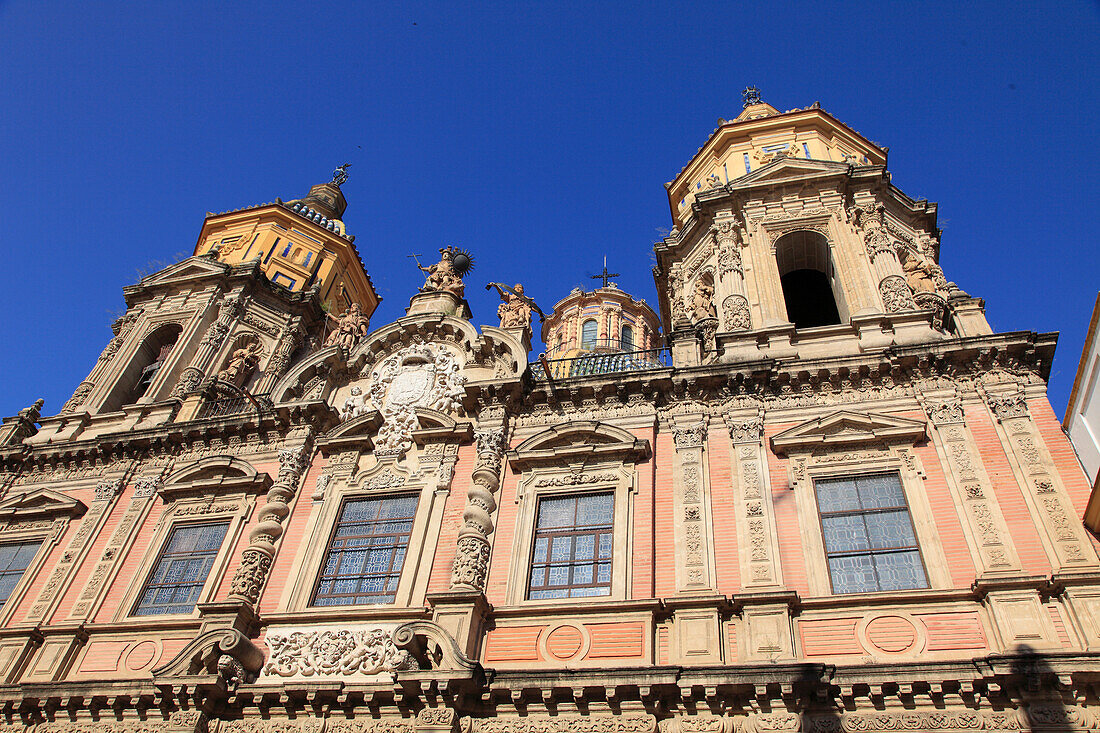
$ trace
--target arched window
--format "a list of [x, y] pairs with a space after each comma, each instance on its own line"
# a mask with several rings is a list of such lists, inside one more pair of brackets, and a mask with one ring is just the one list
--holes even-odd
[[776, 255], [788, 318], [798, 329], [840, 324], [841, 320], [834, 291], [834, 270], [831, 262], [827, 240], [820, 233], [805, 231], [796, 231], [781, 237], [776, 244]]
[[173, 349], [182, 330], [179, 324], [167, 324], [152, 332], [141, 345], [118, 381], [115, 388], [101, 408], [106, 411], [116, 410], [123, 405], [136, 403], [146, 395]]
[[627, 352], [633, 351], [635, 347], [634, 340], [634, 333], [632, 327], [624, 324], [621, 329], [620, 347], [622, 351]]
[[295, 262], [298, 262], [301, 258], [302, 252], [301, 248], [296, 248], [291, 259]]
[[581, 344], [581, 349], [590, 349], [595, 348], [597, 339], [597, 321], [593, 319], [584, 321], [582, 325]]

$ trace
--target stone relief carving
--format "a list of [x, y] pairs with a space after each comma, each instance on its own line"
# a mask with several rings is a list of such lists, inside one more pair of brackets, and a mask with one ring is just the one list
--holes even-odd
[[345, 399], [343, 404], [340, 409], [341, 420], [345, 422], [366, 413], [368, 409], [361, 387], [357, 385], [351, 388], [349, 396]]
[[285, 677], [303, 676], [308, 677], [371, 675], [386, 671], [413, 670], [419, 669], [419, 665], [407, 650], [396, 647], [391, 636], [391, 630], [379, 628], [365, 629], [336, 629], [316, 631], [296, 631], [287, 635], [269, 632], [264, 641], [271, 653], [263, 669], [264, 674]]
[[706, 423], [702, 421], [686, 427], [674, 427], [673, 432], [674, 442], [677, 450], [702, 446], [706, 439], [707, 431]]
[[229, 356], [224, 366], [217, 374], [218, 379], [242, 388], [255, 371], [258, 365], [260, 357], [263, 353], [263, 347], [258, 337], [253, 334], [247, 334], [238, 338], [236, 343], [238, 347]]
[[890, 313], [912, 310], [916, 307], [910, 291], [905, 282], [900, 276], [890, 276], [885, 278], [880, 282], [879, 287], [886, 311]]
[[405, 453], [411, 445], [411, 433], [416, 427], [415, 408], [420, 407], [450, 413], [460, 412], [465, 380], [458, 358], [451, 350], [439, 344], [412, 344], [387, 357], [374, 371], [370, 382], [369, 393], [373, 404], [382, 414], [384, 421], [376, 440], [376, 453], [381, 455]]
[[501, 463], [505, 447], [504, 428], [492, 428], [475, 431], [477, 458], [463, 516], [463, 526], [460, 530], [456, 555], [452, 567], [451, 588], [462, 587], [484, 590], [487, 576], [490, 551], [488, 537], [493, 530], [492, 513], [496, 507], [494, 493], [499, 488]]
[[470, 720], [470, 733], [653, 733], [656, 729], [656, 719], [650, 715], [622, 714], [623, 715], [582, 717], [532, 715], [520, 718], [510, 718], [474, 719]]
[[79, 407], [83, 405], [95, 385], [92, 381], [83, 381], [76, 389], [73, 394], [63, 407], [61, 413], [68, 413], [75, 412]]
[[556, 486], [565, 486], [582, 485], [600, 483], [610, 483], [618, 481], [618, 475], [612, 472], [590, 473], [573, 473], [563, 476], [555, 476], [539, 478], [535, 483], [535, 487]]
[[751, 317], [748, 302], [744, 295], [728, 295], [723, 301], [723, 313], [726, 331], [751, 330]]
[[953, 424], [962, 424], [964, 420], [963, 406], [960, 400], [956, 399], [937, 403], [928, 403], [925, 407], [927, 413], [931, 421], [937, 426]]
[[991, 409], [998, 420], [1002, 421], [1013, 418], [1026, 417], [1029, 415], [1027, 402], [1022, 394], [1013, 394], [1015, 395], [997, 396], [989, 396], [988, 403]]
[[695, 321], [698, 321], [717, 317], [717, 312], [713, 300], [715, 290], [713, 285], [705, 277], [696, 282], [693, 292], [692, 300], [693, 306], [693, 316]]
[[327, 319], [334, 321], [336, 326], [325, 342], [325, 346], [338, 346], [345, 355], [349, 353], [369, 331], [369, 319], [362, 314], [361, 308], [357, 303], [353, 303], [339, 318], [335, 317], [330, 314], [326, 314]]

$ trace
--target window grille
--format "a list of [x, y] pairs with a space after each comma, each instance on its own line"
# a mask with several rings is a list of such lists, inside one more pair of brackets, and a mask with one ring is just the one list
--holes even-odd
[[31, 542], [6, 544], [0, 545], [0, 607], [6, 602], [40, 547], [41, 542]]
[[613, 495], [608, 493], [562, 497], [549, 497], [541, 499], [538, 506], [528, 598], [535, 599], [601, 596], [610, 594], [613, 538]]
[[328, 550], [313, 602], [314, 606], [393, 603], [405, 557], [418, 500], [416, 494], [393, 497], [351, 500], [344, 504]]
[[832, 587], [835, 593], [855, 593], [923, 588], [929, 587], [910, 514], [898, 474], [873, 475], [815, 480], [815, 487]]
[[228, 523], [184, 525], [174, 527], [140, 595], [133, 613], [136, 616], [189, 613], [193, 610], [226, 534]]

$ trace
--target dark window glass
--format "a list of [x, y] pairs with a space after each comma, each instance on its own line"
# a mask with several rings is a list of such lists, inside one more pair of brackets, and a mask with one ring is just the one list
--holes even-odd
[[815, 486], [832, 586], [835, 593], [852, 593], [923, 588], [928, 587], [915, 533], [899, 478], [895, 473], [847, 478], [815, 480]]
[[17, 543], [0, 545], [0, 607], [5, 603], [40, 547], [40, 541]]
[[538, 506], [528, 597], [532, 599], [601, 596], [610, 594], [613, 526], [613, 495], [608, 493], [541, 499]]
[[594, 320], [587, 320], [582, 325], [581, 349], [590, 349], [596, 347], [597, 333], [597, 322]]
[[344, 505], [326, 556], [313, 604], [319, 606], [393, 603], [405, 557], [418, 499], [416, 495], [402, 496], [348, 501]]
[[135, 616], [190, 613], [194, 608], [226, 534], [228, 523], [184, 525], [173, 528], [163, 549], [143, 589], [133, 613]]
[[623, 325], [621, 332], [621, 350], [628, 352], [634, 350], [634, 338], [633, 329], [628, 325]]
[[840, 318], [828, 276], [824, 273], [813, 269], [797, 269], [782, 275], [781, 281], [788, 318], [798, 329], [840, 324]]

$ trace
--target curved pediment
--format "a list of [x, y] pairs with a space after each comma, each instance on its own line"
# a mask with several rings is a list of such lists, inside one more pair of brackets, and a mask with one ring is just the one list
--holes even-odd
[[508, 453], [509, 463], [514, 470], [520, 471], [535, 465], [582, 459], [634, 461], [643, 460], [651, 454], [650, 441], [638, 438], [623, 428], [595, 421], [579, 421], [556, 425], [525, 440]]
[[809, 451], [822, 448], [898, 442], [916, 443], [926, 439], [926, 421], [875, 413], [862, 413], [846, 410], [841, 410], [823, 417], [807, 421], [771, 437], [771, 446], [776, 453], [783, 454], [788, 452]]
[[200, 460], [168, 476], [159, 492], [168, 501], [182, 494], [239, 491], [256, 493], [265, 490], [273, 480], [265, 473], [260, 473], [249, 463], [233, 456], [212, 456]]
[[334, 451], [352, 447], [365, 451], [373, 450], [373, 438], [383, 421], [382, 415], [376, 410], [370, 410], [339, 425], [327, 434], [318, 439], [317, 444], [323, 454], [328, 454]]

